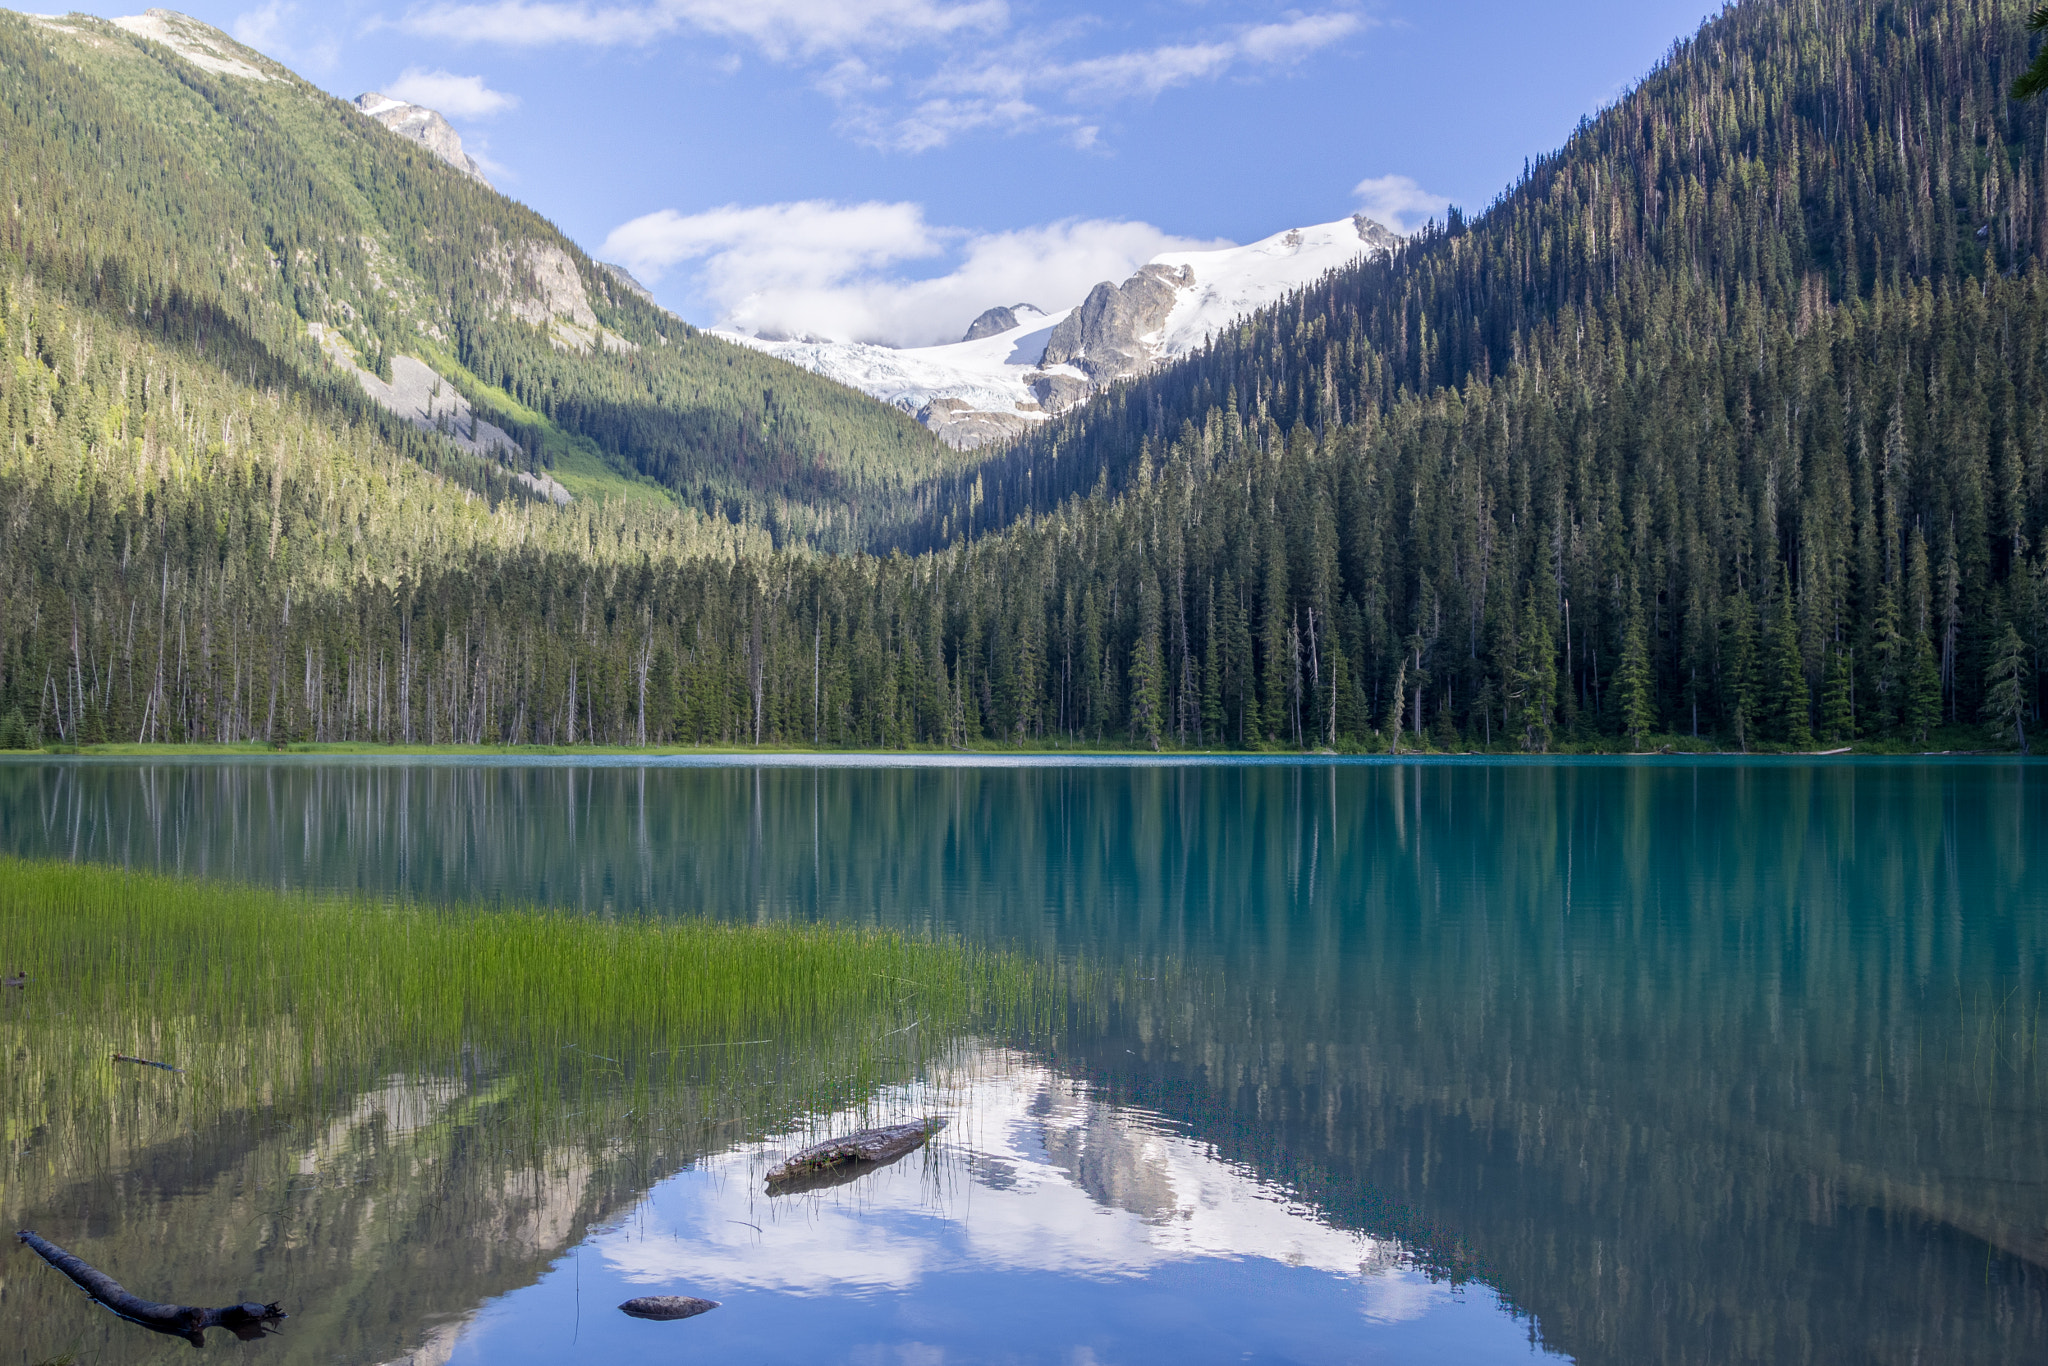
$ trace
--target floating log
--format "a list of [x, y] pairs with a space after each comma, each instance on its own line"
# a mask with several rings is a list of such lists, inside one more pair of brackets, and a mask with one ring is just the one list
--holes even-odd
[[677, 1320], [695, 1316], [720, 1307], [719, 1302], [685, 1296], [650, 1296], [631, 1299], [618, 1306], [623, 1313], [636, 1318], [659, 1321]]
[[914, 1123], [868, 1129], [806, 1147], [767, 1173], [766, 1180], [771, 1189], [819, 1176], [836, 1168], [852, 1166], [854, 1176], [874, 1166], [899, 1159], [923, 1145], [949, 1122], [944, 1118], [931, 1118]]
[[204, 1347], [204, 1330], [224, 1326], [245, 1342], [260, 1338], [287, 1315], [277, 1303], [264, 1304], [248, 1303], [212, 1308], [154, 1303], [133, 1295], [106, 1274], [29, 1230], [20, 1230], [17, 1237], [101, 1304], [118, 1316], [157, 1332], [185, 1339], [196, 1348]]
[[123, 1062], [153, 1067], [175, 1073], [182, 1073], [183, 1069], [167, 1063], [147, 1059], [139, 1057], [114, 1053], [113, 1062]]

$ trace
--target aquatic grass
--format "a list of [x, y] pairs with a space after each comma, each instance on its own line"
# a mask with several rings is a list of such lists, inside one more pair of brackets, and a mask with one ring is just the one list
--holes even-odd
[[[682, 1122], [750, 1134], [853, 1102], [907, 1076], [969, 1032], [1013, 1033], [1055, 1020], [1066, 974], [1050, 966], [945, 940], [859, 927], [583, 917], [529, 909], [443, 909], [338, 895], [296, 893], [88, 866], [0, 859], [0, 972], [26, 971], [27, 987], [0, 989], [0, 1045], [8, 1061], [0, 1104], [0, 1206], [18, 1206], [23, 1187], [119, 1166], [126, 1155], [242, 1111], [267, 1110], [309, 1121], [347, 1109], [355, 1097], [443, 1078], [505, 1081], [487, 1099], [500, 1113], [490, 1132], [512, 1154], [615, 1141], [631, 1127]], [[172, 1063], [178, 1074], [113, 1060], [117, 1053]]]

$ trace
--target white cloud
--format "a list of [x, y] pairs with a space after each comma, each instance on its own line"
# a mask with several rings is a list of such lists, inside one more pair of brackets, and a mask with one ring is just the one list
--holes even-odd
[[1215, 77], [1240, 64], [1272, 66], [1290, 64], [1355, 33], [1366, 25], [1358, 15], [1340, 12], [1296, 17], [1283, 23], [1251, 26], [1214, 42], [1162, 46], [1052, 67], [1034, 77], [1034, 83], [1059, 87], [1071, 96], [1116, 97], [1138, 92], [1151, 97], [1175, 86]]
[[[668, 209], [627, 222], [609, 235], [600, 251], [651, 282], [682, 266], [691, 271], [691, 292], [717, 311], [717, 324], [768, 336], [801, 336], [913, 346], [957, 340], [973, 317], [992, 305], [1029, 302], [1052, 310], [1076, 302], [1100, 280], [1122, 281], [1154, 254], [1219, 245], [1173, 236], [1143, 222], [1071, 220], [1013, 231], [989, 233], [934, 226], [918, 204], [804, 202], [750, 207], [730, 206], [687, 216]], [[917, 276], [908, 267], [942, 260], [942, 272]]]
[[409, 11], [400, 26], [420, 35], [530, 47], [572, 43], [594, 46], [637, 45], [684, 29], [745, 42], [777, 60], [859, 50], [892, 50], [938, 38], [1004, 29], [1009, 19], [1006, 0], [871, 0], [861, 5], [839, 0], [658, 0], [646, 5], [612, 6], [556, 3], [552, 0], [489, 0], [485, 3], [431, 4]]
[[725, 39], [771, 60], [810, 66], [814, 88], [841, 107], [840, 132], [875, 146], [907, 152], [930, 150], [972, 133], [1049, 133], [1083, 150], [1095, 146], [1100, 127], [1074, 111], [1047, 111], [1048, 100], [1087, 107], [1155, 97], [1169, 89], [1232, 74], [1284, 68], [1364, 30], [1371, 22], [1350, 9], [1291, 14], [1281, 21], [1221, 27], [1200, 41], [1168, 43], [1067, 61], [1055, 56], [1100, 25], [1077, 21], [1014, 25], [1008, 0], [617, 0], [423, 0], [398, 22], [418, 36], [523, 47], [647, 45], [680, 32]]
[[465, 76], [438, 69], [430, 71], [410, 66], [394, 81], [382, 87], [382, 92], [400, 100], [433, 109], [448, 117], [470, 119], [487, 118], [517, 106], [517, 97], [488, 88], [482, 76]]
[[1404, 235], [1415, 231], [1426, 221], [1442, 214], [1450, 204], [1449, 198], [1427, 191], [1409, 176], [1386, 175], [1362, 180], [1351, 191], [1367, 216]]
[[1094, 147], [1100, 129], [1076, 114], [1047, 112], [1042, 102], [1049, 97], [1071, 105], [1098, 106], [1129, 99], [1151, 99], [1174, 87], [1220, 78], [1237, 69], [1285, 67], [1364, 29], [1368, 23], [1355, 13], [1341, 12], [1294, 16], [1283, 22], [1242, 27], [1209, 41], [1156, 46], [1070, 62], [1051, 60], [1043, 42], [1023, 41], [974, 63], [958, 63], [927, 80], [919, 87], [929, 98], [906, 112], [887, 112], [869, 107], [854, 107], [843, 124], [847, 132], [874, 145], [914, 152], [941, 146], [963, 133], [984, 130], [1057, 132], [1080, 150]]
[[240, 41], [259, 50], [267, 50], [279, 47], [282, 43], [287, 12], [280, 0], [271, 0], [261, 8], [240, 14], [233, 20], [232, 33]]
[[333, 67], [339, 55], [339, 45], [330, 34], [306, 34], [298, 21], [297, 6], [284, 0], [269, 0], [262, 7], [236, 15], [229, 30], [237, 40], [277, 60], [300, 67], [324, 71]]

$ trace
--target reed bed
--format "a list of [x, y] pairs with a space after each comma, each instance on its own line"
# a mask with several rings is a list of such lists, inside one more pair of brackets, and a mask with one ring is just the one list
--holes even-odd
[[[17, 1207], [65, 1180], [121, 1167], [139, 1150], [255, 1112], [274, 1122], [321, 1122], [371, 1093], [452, 1081], [499, 1112], [492, 1141], [528, 1153], [616, 1141], [633, 1125], [661, 1127], [685, 1113], [733, 1138], [853, 1103], [913, 1074], [967, 1036], [1034, 1032], [1065, 1016], [1066, 976], [1059, 968], [942, 939], [842, 926], [600, 919], [525, 909], [453, 909], [181, 879], [103, 867], [0, 859], [0, 975], [27, 972], [27, 986], [0, 988], [0, 1045], [7, 1063], [0, 1091], [0, 1207]], [[170, 1063], [178, 1073], [115, 1060], [116, 1053]]]

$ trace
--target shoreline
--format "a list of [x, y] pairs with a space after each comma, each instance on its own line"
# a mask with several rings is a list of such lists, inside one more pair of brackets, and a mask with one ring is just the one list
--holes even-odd
[[662, 767], [803, 766], [1027, 767], [1093, 763], [1132, 766], [1181, 766], [1211, 764], [1399, 764], [1461, 762], [1815, 761], [1942, 759], [2027, 760], [2018, 750], [1952, 746], [1925, 749], [1889, 740], [1816, 749], [1720, 749], [1688, 742], [1639, 751], [1584, 746], [1531, 753], [1501, 747], [1470, 749], [1334, 750], [1144, 749], [1102, 746], [864, 749], [797, 746], [688, 746], [388, 745], [371, 742], [308, 743], [279, 747], [257, 743], [116, 744], [0, 750], [0, 764], [58, 761], [407, 761]]

